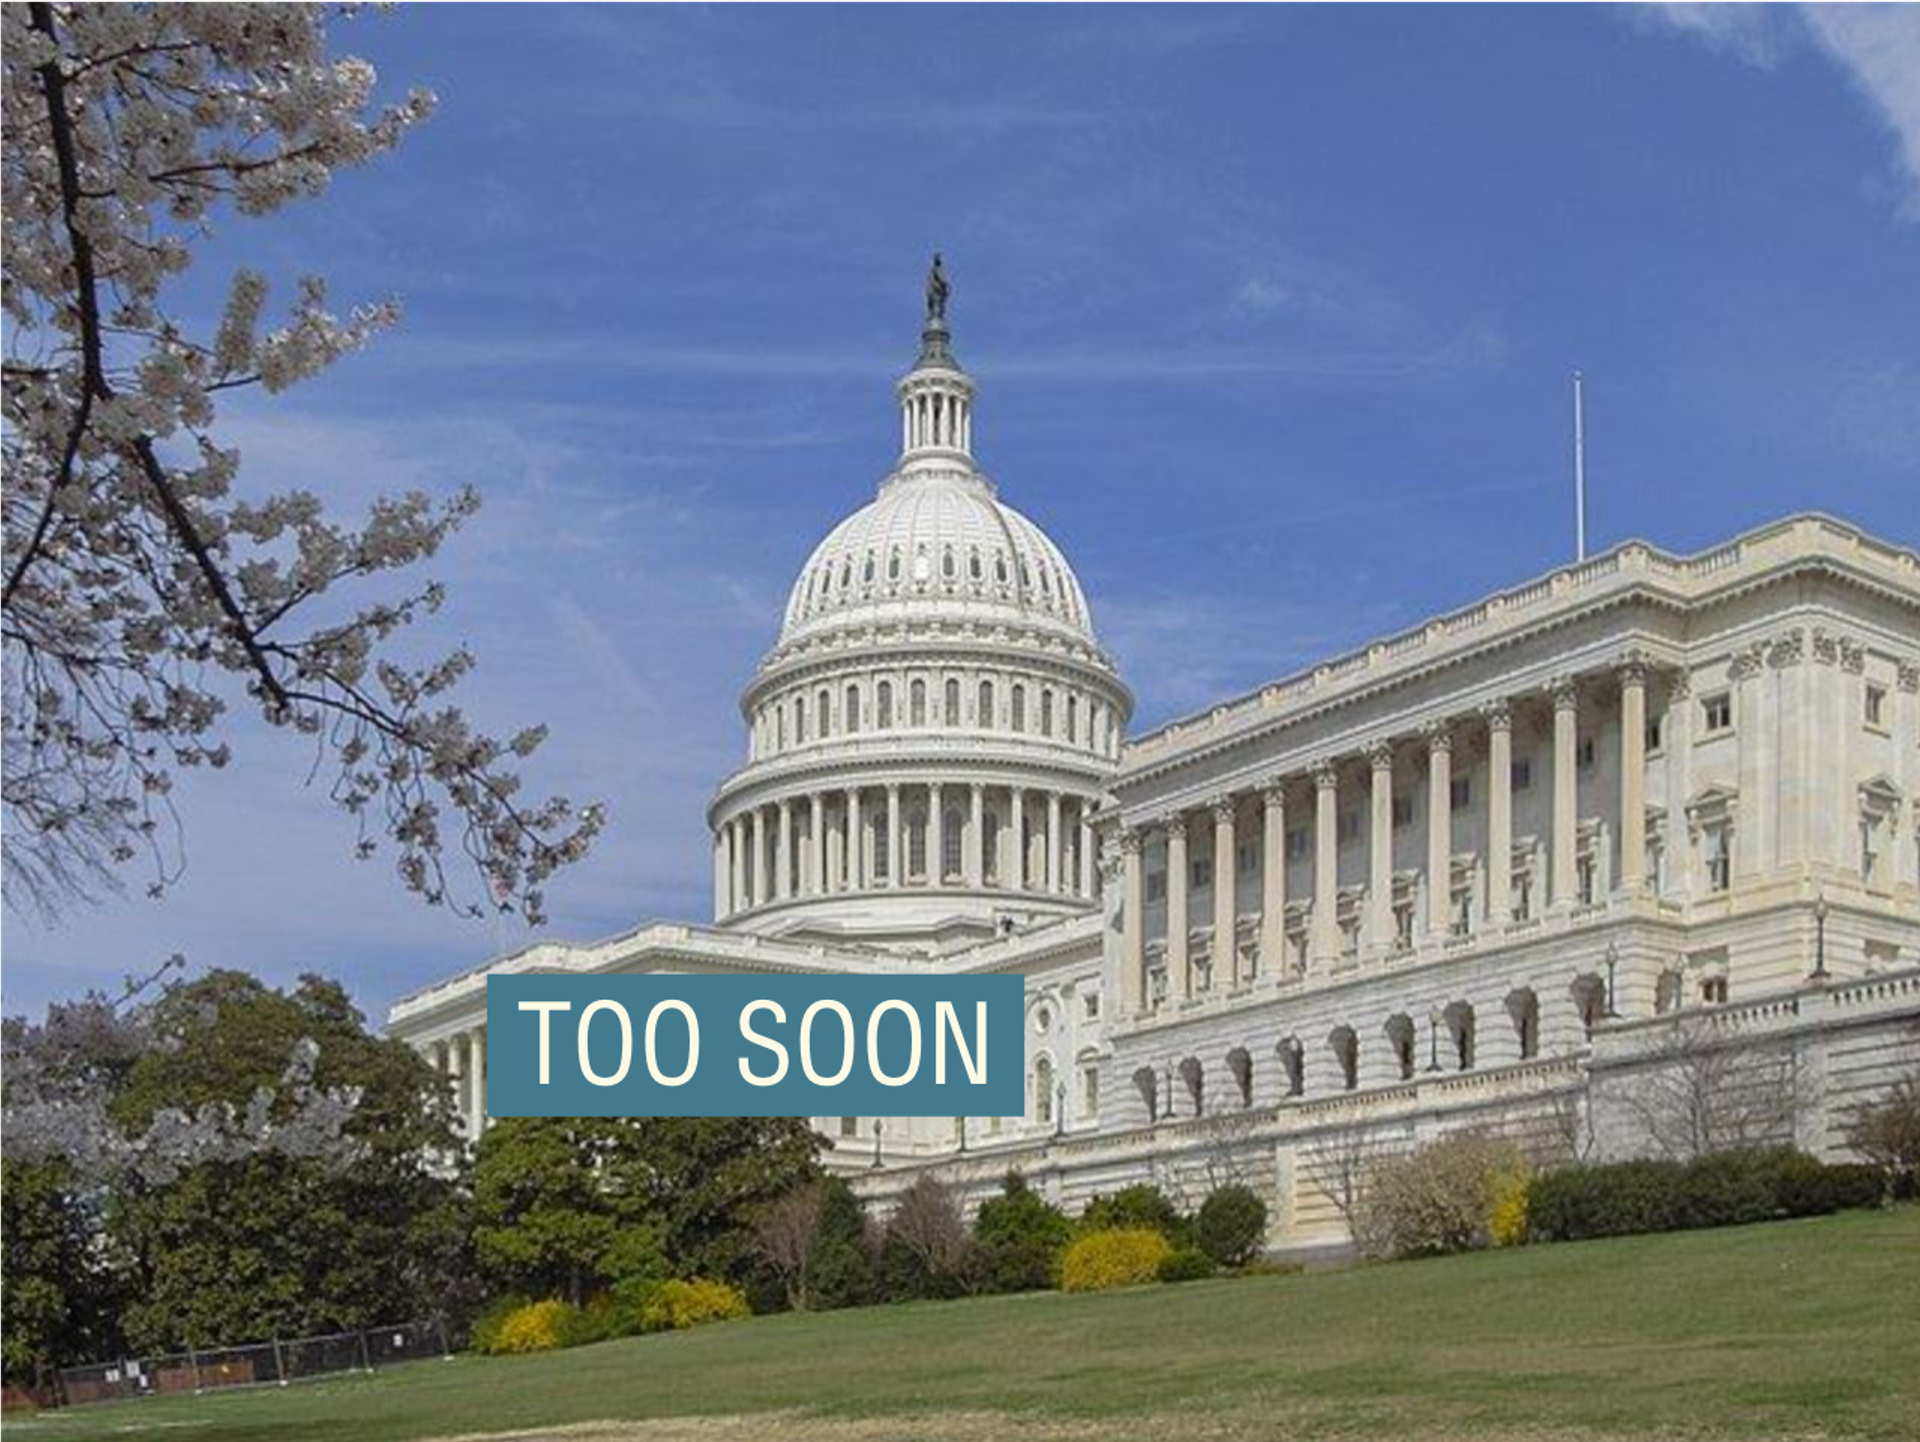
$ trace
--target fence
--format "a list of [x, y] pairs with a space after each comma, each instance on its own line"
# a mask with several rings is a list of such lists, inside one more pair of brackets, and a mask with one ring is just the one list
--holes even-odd
[[68, 1405], [168, 1394], [202, 1393], [225, 1388], [288, 1383], [302, 1379], [360, 1371], [395, 1362], [449, 1355], [444, 1325], [435, 1320], [322, 1335], [109, 1361], [58, 1370], [58, 1399]]

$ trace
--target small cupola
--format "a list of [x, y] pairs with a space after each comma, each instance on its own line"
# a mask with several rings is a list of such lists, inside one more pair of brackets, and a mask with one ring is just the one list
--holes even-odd
[[971, 418], [974, 384], [952, 354], [946, 310], [950, 290], [940, 254], [935, 254], [926, 285], [926, 316], [920, 353], [912, 370], [896, 386], [902, 410], [902, 471], [909, 470], [924, 462], [971, 465]]

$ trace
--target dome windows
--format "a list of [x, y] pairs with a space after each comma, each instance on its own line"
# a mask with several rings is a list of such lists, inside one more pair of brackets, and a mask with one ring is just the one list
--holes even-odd
[[883, 730], [890, 729], [893, 725], [893, 689], [890, 682], [881, 681], [877, 687], [876, 700], [876, 728]]
[[902, 557], [899, 549], [895, 547], [890, 551], [887, 570], [887, 578], [890, 583], [897, 583], [902, 577]]

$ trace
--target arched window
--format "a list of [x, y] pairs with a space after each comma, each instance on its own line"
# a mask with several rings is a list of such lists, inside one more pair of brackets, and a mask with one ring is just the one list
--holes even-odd
[[1053, 1126], [1055, 1111], [1055, 1088], [1053, 1066], [1050, 1058], [1043, 1054], [1035, 1062], [1032, 1083], [1032, 1115], [1036, 1124], [1042, 1126]]
[[1157, 1073], [1150, 1067], [1140, 1067], [1134, 1073], [1132, 1079], [1136, 1090], [1146, 1105], [1149, 1123], [1156, 1123], [1159, 1118], [1159, 1090]]
[[876, 575], [876, 558], [870, 551], [865, 558], [863, 573], [863, 583], [869, 585], [874, 582]]
[[947, 810], [943, 812], [942, 837], [942, 880], [959, 877], [963, 870], [963, 831], [964, 821], [960, 812], [956, 810]]
[[1011, 716], [1010, 721], [1011, 729], [1017, 732], [1023, 732], [1026, 728], [1026, 691], [1024, 685], [1015, 682], [1011, 691]]
[[957, 679], [949, 678], [944, 685], [944, 709], [941, 723], [948, 726], [956, 726], [960, 724], [961, 716], [961, 685]]
[[1051, 738], [1053, 734], [1054, 710], [1054, 697], [1051, 688], [1042, 690], [1040, 706], [1040, 718], [1041, 734], [1045, 737]]
[[915, 811], [908, 821], [908, 852], [906, 870], [908, 878], [925, 878], [927, 874], [928, 817], [924, 811]]
[[983, 580], [984, 576], [982, 558], [976, 549], [969, 552], [969, 576], [972, 581], [977, 583]]
[[1465, 1071], [1473, 1068], [1475, 1056], [1475, 1015], [1471, 1003], [1455, 1002], [1448, 1006], [1443, 1015], [1443, 1022], [1457, 1070]]
[[1250, 1053], [1243, 1047], [1235, 1047], [1227, 1053], [1226, 1064], [1238, 1087], [1243, 1108], [1253, 1106], [1253, 1071]]
[[1304, 1047], [1297, 1037], [1289, 1037], [1282, 1040], [1277, 1047], [1277, 1053], [1286, 1082], [1286, 1093], [1290, 1098], [1304, 1095], [1305, 1068], [1304, 1063]]
[[804, 743], [807, 739], [807, 722], [806, 699], [803, 695], [794, 699], [794, 730], [796, 743]]
[[942, 571], [943, 579], [951, 581], [957, 578], [957, 561], [951, 546], [943, 548], [942, 559]]
[[924, 726], [927, 722], [927, 694], [925, 680], [915, 679], [910, 683], [910, 701], [909, 724], [916, 727]]
[[999, 885], [1001, 869], [999, 862], [1001, 824], [997, 813], [988, 810], [983, 817], [982, 853], [986, 874], [984, 879], [988, 885]]
[[831, 735], [831, 702], [830, 693], [823, 689], [817, 695], [817, 713], [819, 733], [823, 739]]
[[1204, 1114], [1204, 1068], [1196, 1057], [1189, 1056], [1180, 1063], [1179, 1072], [1188, 1093], [1193, 1109], [1193, 1115], [1197, 1117]]
[[786, 721], [786, 713], [784, 708], [777, 708], [775, 713], [776, 747], [783, 751], [786, 747], [787, 728]]
[[1384, 1029], [1402, 1080], [1409, 1080], [1414, 1077], [1417, 1064], [1417, 1041], [1416, 1030], [1410, 1017], [1404, 1014], [1397, 1014], [1386, 1021]]
[[853, 577], [853, 567], [852, 558], [848, 557], [843, 561], [840, 578], [840, 588], [843, 594], [852, 587]]
[[850, 735], [860, 730], [860, 699], [858, 687], [851, 684], [846, 687], [843, 715], [843, 730]]
[[893, 724], [893, 698], [891, 682], [882, 681], [878, 684], [876, 696], [876, 728], [881, 730], [890, 729]]
[[1585, 973], [1577, 977], [1571, 985], [1571, 994], [1583, 1026], [1589, 1032], [1603, 1018], [1605, 1010], [1605, 983], [1597, 974]]
[[1539, 1008], [1537, 996], [1530, 988], [1518, 988], [1506, 998], [1506, 1007], [1514, 1025], [1521, 1059], [1526, 1060], [1537, 1057], [1539, 1049]]
[[863, 825], [870, 839], [872, 860], [871, 877], [873, 882], [882, 884], [888, 881], [890, 876], [890, 858], [887, 837], [885, 815], [875, 815]]
[[1076, 695], [1069, 694], [1066, 701], [1066, 735], [1069, 742], [1078, 743], [1081, 739], [1080, 732], [1078, 699]]
[[995, 701], [993, 683], [989, 681], [981, 681], [978, 690], [976, 723], [982, 729], [993, 729], [995, 722]]
[[1008, 581], [1009, 575], [1007, 563], [1004, 555], [997, 553], [995, 559], [995, 578], [998, 584], [1005, 586]]
[[1351, 1028], [1343, 1025], [1334, 1029], [1329, 1038], [1329, 1046], [1338, 1065], [1344, 1089], [1351, 1091], [1358, 1088], [1358, 1051], [1357, 1038]]

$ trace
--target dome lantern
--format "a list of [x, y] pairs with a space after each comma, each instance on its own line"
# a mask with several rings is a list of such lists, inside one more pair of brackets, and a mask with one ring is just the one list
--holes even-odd
[[920, 353], [913, 368], [896, 386], [902, 412], [902, 450], [900, 471], [908, 474], [934, 466], [971, 465], [971, 412], [975, 385], [953, 356], [945, 311], [950, 288], [944, 274], [941, 256], [936, 252], [927, 282], [927, 312]]

